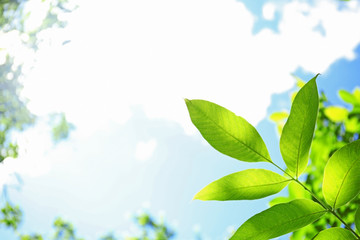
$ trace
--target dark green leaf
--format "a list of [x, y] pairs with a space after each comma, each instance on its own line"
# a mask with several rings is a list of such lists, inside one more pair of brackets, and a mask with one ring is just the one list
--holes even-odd
[[296, 178], [304, 171], [307, 165], [309, 152], [314, 132], [318, 109], [319, 101], [316, 81], [317, 75], [301, 88], [297, 94], [293, 102], [288, 120], [284, 126], [280, 140], [280, 147], [281, 153], [289, 171], [294, 174]]
[[268, 240], [283, 235], [301, 228], [313, 222], [326, 213], [326, 210], [317, 203], [311, 200], [303, 199], [299, 199], [290, 202], [276, 205], [262, 212], [257, 214], [246, 221], [235, 233], [231, 238], [231, 240]]
[[324, 171], [323, 188], [323, 192], [326, 202], [334, 209], [335, 209], [345, 204], [355, 197], [360, 191], [360, 140], [358, 140], [346, 145], [334, 153], [328, 161]]
[[208, 185], [204, 188], [198, 193], [196, 195], [193, 199], [206, 200], [218, 200], [222, 201], [227, 200], [245, 200], [257, 199], [265, 197], [277, 193], [283, 189], [291, 180], [271, 171], [263, 169], [249, 169], [242, 171], [238, 172], [228, 175], [213, 182]]
[[249, 162], [257, 162], [266, 161], [271, 162], [268, 151], [261, 137], [254, 127], [241, 117], [236, 115], [232, 112], [216, 104], [202, 100], [189, 100], [185, 99], [191, 119], [193, 123], [198, 129], [202, 135], [209, 143], [212, 146], [220, 152], [236, 159]]

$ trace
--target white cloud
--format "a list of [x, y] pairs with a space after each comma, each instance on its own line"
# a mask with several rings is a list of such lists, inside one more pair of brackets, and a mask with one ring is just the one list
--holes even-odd
[[262, 12], [264, 19], [269, 20], [273, 20], [275, 16], [276, 7], [275, 4], [271, 3], [265, 3], [263, 7]]
[[157, 141], [154, 139], [152, 139], [146, 142], [144, 141], [141, 141], [137, 144], [135, 152], [135, 158], [140, 161], [145, 161], [149, 159], [150, 159], [154, 152], [157, 145]]
[[[35, 112], [42, 113], [52, 110], [65, 111], [69, 120], [77, 125], [78, 132], [89, 135], [94, 129], [111, 121], [125, 123], [131, 116], [130, 105], [142, 105], [148, 117], [159, 118], [179, 122], [188, 133], [194, 130], [187, 113], [183, 98], [200, 98], [213, 101], [230, 109], [255, 124], [265, 117], [271, 94], [288, 90], [294, 82], [290, 74], [300, 67], [315, 74], [319, 72], [324, 73], [333, 62], [343, 57], [354, 58], [353, 50], [360, 42], [360, 32], [350, 24], [360, 22], [360, 6], [353, 3], [351, 9], [338, 10], [336, 1], [317, 1], [314, 7], [302, 1], [296, 1], [275, 7], [284, 14], [279, 24], [279, 33], [266, 29], [253, 36], [252, 31], [255, 17], [246, 8], [243, 3], [233, 0], [154, 0], [114, 1], [108, 0], [99, 5], [95, 2], [84, 1], [72, 20], [67, 30], [72, 42], [60, 49], [48, 48], [39, 54], [38, 67], [31, 75], [25, 90], [32, 101], [30, 105]], [[320, 23], [325, 30], [325, 36], [313, 30]]]

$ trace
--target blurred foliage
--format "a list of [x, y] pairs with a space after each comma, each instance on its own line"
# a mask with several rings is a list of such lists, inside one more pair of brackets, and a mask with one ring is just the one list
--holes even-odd
[[[34, 124], [37, 117], [30, 112], [27, 107], [27, 100], [21, 94], [23, 87], [22, 80], [24, 77], [23, 66], [11, 50], [7, 48], [14, 36], [21, 40], [23, 47], [33, 52], [38, 49], [38, 44], [45, 39], [40, 35], [44, 31], [51, 28], [63, 28], [67, 23], [59, 16], [72, 11], [77, 7], [71, 5], [68, 0], [44, 0], [38, 1], [28, 0], [0, 0], [0, 37], [12, 36], [6, 40], [1, 42], [0, 49], [0, 162], [9, 157], [18, 158], [18, 146], [16, 142], [13, 138], [13, 133], [17, 131], [23, 131], [26, 127]], [[17, 231], [22, 220], [22, 212], [19, 207], [6, 202], [1, 210], [0, 225], [13, 230], [18, 235], [20, 240], [43, 240], [42, 236], [38, 234], [26, 235], [21, 235]], [[72, 225], [59, 218], [54, 221], [55, 234], [53, 240], [80, 240], [75, 235]], [[73, 126], [67, 122], [64, 114], [60, 114], [57, 121], [53, 124], [53, 131], [54, 141], [58, 141], [67, 138]], [[30, 12], [31, 7], [28, 6], [34, 3], [43, 10], [45, 14], [42, 20], [36, 25], [29, 27], [26, 21], [33, 17], [38, 18], [37, 13]]]
[[53, 224], [53, 226], [55, 229], [54, 240], [84, 240], [81, 238], [79, 238], [76, 236], [74, 228], [72, 224], [63, 220], [62, 218], [56, 218]]
[[37, 234], [32, 234], [34, 235], [22, 235], [20, 236], [20, 240], [43, 240], [43, 237], [42, 236]]
[[124, 239], [126, 240], [167, 240], [171, 239], [175, 236], [175, 232], [168, 227], [163, 221], [155, 221], [152, 216], [151, 216], [147, 213], [143, 213], [136, 216], [135, 219], [136, 224], [138, 225], [141, 230], [141, 232], [140, 236], [134, 237], [128, 237]]
[[[324, 168], [330, 156], [337, 150], [343, 146], [359, 138], [360, 126], [360, 89], [356, 87], [352, 93], [345, 90], [339, 90], [339, 96], [344, 103], [343, 106], [335, 106], [329, 102], [324, 92], [320, 96], [320, 101], [318, 117], [314, 137], [311, 148], [310, 157], [311, 162], [306, 170], [306, 174], [305, 185], [317, 196], [324, 200], [321, 188], [322, 184]], [[311, 239], [320, 231], [330, 227], [338, 227], [342, 224], [332, 215], [328, 214], [316, 222], [292, 234], [291, 239], [296, 240]], [[277, 197], [270, 201], [271, 206], [282, 202], [286, 202], [298, 198], [306, 198], [311, 199], [311, 195], [296, 184], [292, 183], [288, 186], [288, 197]], [[353, 223], [356, 210], [360, 203], [360, 197], [358, 196], [350, 203], [341, 207], [338, 211], [338, 215], [348, 223]], [[275, 112], [269, 118], [276, 123], [279, 132], [280, 134], [288, 116], [288, 112]], [[301, 79], [297, 78], [297, 86], [301, 87], [304, 83]], [[292, 100], [296, 94], [295, 92], [292, 96]]]
[[[155, 220], [150, 214], [146, 213], [142, 213], [135, 216], [134, 218], [136, 226], [139, 228], [140, 232], [139, 236], [129, 237], [125, 237], [125, 240], [171, 240], [175, 236], [175, 232], [168, 227], [162, 220]], [[7, 202], [1, 210], [0, 225], [12, 230], [18, 235], [20, 240], [42, 240], [48, 238], [43, 238], [43, 235], [36, 233], [30, 235], [18, 233], [18, 228], [22, 222], [22, 212], [18, 206], [14, 206]], [[74, 227], [70, 222], [66, 221], [59, 217], [54, 220], [53, 225], [54, 232], [51, 236], [50, 240], [84, 240], [84, 238], [81, 238], [76, 235], [76, 231]], [[117, 238], [111, 233], [100, 238], [99, 240], [117, 240]]]
[[100, 240], [117, 240], [117, 238], [115, 238], [115, 237], [112, 233], [107, 235], [106, 235], [100, 238]]
[[53, 114], [50, 116], [51, 120], [52, 130], [52, 137], [54, 142], [57, 143], [62, 140], [66, 140], [69, 137], [70, 131], [74, 129], [75, 127], [74, 125], [68, 122], [64, 113], [56, 113], [58, 114]]
[[0, 225], [5, 225], [5, 227], [13, 229], [15, 231], [16, 231], [22, 219], [22, 213], [19, 207], [18, 206], [14, 206], [7, 202], [3, 208], [1, 208]]
[[21, 74], [21, 66], [14, 67], [13, 58], [7, 56], [5, 64], [0, 65], [0, 138], [0, 163], [7, 157], [11, 157], [16, 158], [18, 154], [18, 147], [16, 143], [12, 141], [11, 136], [12, 131], [17, 130], [23, 130], [25, 126], [32, 124], [35, 118], [28, 110], [26, 104], [26, 100], [22, 99], [19, 92], [22, 90], [22, 84], [18, 80]]
[[[21, 96], [21, 91], [23, 87], [21, 80], [23, 76], [22, 65], [16, 62], [12, 52], [4, 46], [0, 46], [0, 163], [7, 157], [17, 158], [18, 154], [18, 146], [11, 136], [14, 131], [21, 131], [27, 126], [32, 125], [36, 118], [27, 108], [27, 100]], [[70, 5], [68, 0], [44, 0], [37, 3], [46, 6], [47, 10], [45, 16], [38, 26], [31, 28], [27, 27], [26, 20], [30, 19], [32, 14], [28, 9], [28, 4], [35, 1], [17, 0], [0, 0], [0, 35], [6, 36], [6, 34], [15, 35], [21, 40], [24, 46], [30, 49], [36, 50], [39, 43], [43, 39], [38, 35], [44, 30], [56, 27], [65, 27], [66, 21], [60, 20], [59, 15], [72, 11], [76, 8]], [[54, 127], [54, 139], [58, 140], [68, 136], [70, 130], [64, 121], [60, 125]], [[64, 116], [63, 120], [66, 120]]]
[[[42, 235], [37, 233], [29, 235], [25, 234], [21, 234], [17, 231], [19, 227], [22, 222], [22, 212], [18, 206], [14, 206], [8, 202], [7, 202], [1, 210], [0, 222], [0, 226], [3, 226], [14, 231], [18, 235], [20, 240], [42, 240], [44, 239]], [[72, 224], [66, 221], [61, 218], [55, 218], [53, 225], [54, 231], [55, 231], [53, 235], [52, 240], [83, 240], [82, 238], [78, 238], [75, 233], [76, 233]]]

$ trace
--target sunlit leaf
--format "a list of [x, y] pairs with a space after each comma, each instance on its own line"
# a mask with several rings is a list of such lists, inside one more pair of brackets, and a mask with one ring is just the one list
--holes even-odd
[[271, 162], [269, 154], [264, 142], [259, 134], [254, 127], [241, 117], [236, 115], [232, 112], [216, 104], [203, 100], [189, 100], [185, 99], [192, 122], [198, 129], [202, 135], [209, 143], [212, 146], [220, 152], [236, 159], [249, 162], [257, 162], [266, 161]]
[[353, 92], [354, 97], [356, 98], [357, 104], [358, 105], [360, 105], [360, 88], [356, 88]]
[[313, 238], [313, 240], [353, 240], [358, 239], [348, 230], [343, 228], [337, 227], [333, 227], [335, 228], [330, 228], [322, 231]]
[[345, 204], [355, 197], [360, 191], [360, 140], [358, 140], [346, 145], [334, 153], [328, 161], [324, 171], [323, 188], [323, 193], [326, 201], [331, 207], [335, 209]]
[[266, 210], [255, 215], [246, 221], [235, 233], [231, 238], [231, 240], [267, 240], [289, 233], [305, 226], [313, 222], [326, 213], [326, 210], [317, 203], [311, 200], [305, 199], [298, 199], [288, 203], [284, 203], [276, 205]]
[[289, 196], [291, 199], [304, 198], [312, 198], [309, 196], [311, 196], [303, 187], [294, 181], [292, 183], [291, 181], [288, 187], [289, 195]]
[[357, 104], [357, 100], [354, 95], [349, 92], [345, 90], [339, 90], [339, 95], [342, 100], [353, 105]]
[[345, 121], [345, 127], [347, 132], [354, 133], [359, 133], [360, 131], [360, 120], [358, 118], [354, 117], [353, 118], [347, 119]]
[[272, 114], [271, 114], [269, 118], [273, 121], [275, 122], [280, 121], [285, 119], [290, 115], [286, 112], [276, 112]]
[[307, 165], [308, 161], [309, 152], [314, 132], [318, 109], [319, 102], [318, 93], [316, 82], [317, 75], [301, 88], [296, 96], [292, 105], [289, 117], [285, 125], [284, 126], [280, 140], [280, 147], [281, 153], [289, 171], [294, 174], [296, 178], [304, 171]]
[[306, 83], [304, 80], [297, 76], [293, 75], [294, 79], [295, 77], [297, 87], [302, 88]]
[[278, 204], [282, 203], [286, 203], [290, 201], [290, 198], [288, 197], [279, 196], [279, 197], [274, 198], [269, 201], [268, 205], [271, 207]]
[[345, 121], [347, 118], [348, 114], [348, 110], [345, 108], [337, 106], [330, 106], [326, 108], [325, 109], [325, 114], [330, 120], [334, 122], [338, 122]]
[[206, 200], [218, 200], [222, 201], [227, 200], [246, 200], [257, 199], [265, 197], [277, 193], [283, 189], [291, 180], [271, 171], [263, 169], [249, 169], [242, 171], [238, 172], [228, 175], [213, 182], [208, 185], [204, 188], [198, 193], [196, 195], [193, 199]]

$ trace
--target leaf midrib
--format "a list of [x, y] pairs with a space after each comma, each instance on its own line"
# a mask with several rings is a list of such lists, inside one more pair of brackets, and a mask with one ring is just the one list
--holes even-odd
[[355, 164], [358, 160], [354, 160], [351, 166], [347, 171], [342, 181], [340, 186], [339, 191], [338, 191], [334, 201], [333, 208], [334, 209], [335, 209], [336, 203], [341, 190], [342, 190], [342, 187], [349, 173]]
[[[244, 146], [245, 146], [253, 152], [259, 156], [264, 159], [268, 162], [272, 162], [271, 160], [262, 155], [256, 151], [251, 147], [244, 143], [239, 139], [233, 135], [231, 134], [227, 131], [215, 121], [211, 118], [199, 108], [197, 107], [190, 101], [190, 102], [196, 110], [197, 110], [208, 119], [212, 122], [219, 128], [228, 135]], [[239, 116], [236, 116], [234, 113], [235, 117], [237, 117]]]
[[[238, 187], [230, 188], [232, 190], [237, 190], [242, 189], [253, 188], [267, 186], [275, 185], [283, 183], [290, 181], [292, 181], [292, 179], [286, 179], [286, 180], [279, 182], [264, 184], [260, 185], [246, 186], [242, 187]], [[224, 191], [217, 191], [217, 193], [223, 193], [228, 191], [226, 190], [222, 190]]]

